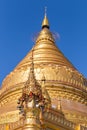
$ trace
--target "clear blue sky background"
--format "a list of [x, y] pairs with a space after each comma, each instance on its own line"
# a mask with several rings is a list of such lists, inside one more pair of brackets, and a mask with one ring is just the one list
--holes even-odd
[[47, 6], [48, 10], [47, 9], [48, 18], [50, 23], [50, 27], [51, 31], [60, 33], [60, 39], [56, 41], [57, 46], [59, 47], [64, 54], [73, 64], [86, 78], [87, 76], [87, 0], [0, 0], [0, 83], [1, 85], [2, 81], [6, 75], [10, 73], [14, 68], [23, 58], [31, 48], [32, 47], [34, 43], [32, 39], [34, 39], [32, 37], [41, 30], [41, 23], [44, 16], [44, 7]]

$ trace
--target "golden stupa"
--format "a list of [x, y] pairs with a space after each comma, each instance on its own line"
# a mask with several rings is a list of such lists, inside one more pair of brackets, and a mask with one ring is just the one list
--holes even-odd
[[[43, 21], [42, 24], [42, 29], [39, 34], [36, 40], [34, 47], [15, 68], [3, 81], [2, 86], [0, 90], [0, 130], [87, 130], [87, 79], [80, 73], [77, 70], [63, 54], [56, 45], [54, 37], [49, 28], [49, 22], [47, 18], [46, 13]], [[34, 85], [38, 84], [36, 89], [34, 93], [36, 94], [38, 88], [40, 87], [40, 90], [37, 92], [41, 91], [42, 90], [44, 94], [45, 99], [50, 100], [50, 104], [48, 108], [47, 106], [41, 116], [39, 113], [40, 113], [40, 109], [36, 107], [31, 105], [27, 107], [26, 108], [26, 115], [23, 119], [21, 115], [20, 117], [19, 111], [17, 108], [17, 101], [22, 94], [23, 93], [23, 89], [26, 85], [27, 84], [29, 90], [29, 86], [30, 87], [34, 89]]]

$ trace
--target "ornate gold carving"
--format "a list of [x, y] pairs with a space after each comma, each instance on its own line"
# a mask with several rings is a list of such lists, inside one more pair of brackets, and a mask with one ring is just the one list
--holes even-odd
[[83, 125], [87, 126], [87, 116], [85, 115], [83, 115], [79, 114], [81, 115], [74, 113], [66, 113], [65, 115], [67, 119], [74, 122], [78, 124], [79, 122], [82, 126]]
[[14, 122], [19, 120], [19, 112], [17, 111], [13, 111], [11, 112], [10, 112], [0, 115], [0, 124], [4, 124]]
[[[41, 31], [38, 36], [36, 40], [36, 43], [34, 47], [33, 56], [34, 67], [35, 75], [37, 81], [41, 86], [41, 79], [43, 75], [43, 73], [46, 79], [45, 89], [47, 90], [51, 98], [57, 97], [59, 96], [65, 98], [66, 98], [77, 101], [82, 103], [87, 104], [87, 79], [85, 79], [83, 75], [81, 75], [67, 59], [68, 58], [65, 58], [61, 51], [56, 47], [54, 38], [52, 34], [48, 28], [49, 28], [47, 17], [45, 17], [44, 21], [45, 21], [42, 27], [45, 26]], [[2, 110], [4, 107], [9, 105], [9, 103], [13, 103], [10, 101], [16, 101], [16, 99], [20, 96], [21, 92], [21, 90], [23, 87], [28, 78], [28, 74], [30, 71], [30, 58], [32, 54], [31, 50], [27, 55], [18, 65], [4, 80], [2, 84], [2, 87], [0, 91], [0, 109]], [[55, 120], [63, 125], [68, 123], [67, 127], [71, 125], [72, 130], [72, 123], [69, 124], [66, 120], [60, 117], [58, 118], [55, 114], [55, 118], [52, 113], [49, 114], [48, 112], [48, 116], [49, 120], [53, 122], [53, 120]], [[6, 122], [6, 118], [9, 117], [9, 121], [11, 117], [5, 115], [3, 119], [3, 121], [1, 117], [1, 122]], [[12, 116], [12, 120], [13, 118], [15, 116]], [[17, 119], [15, 118], [14, 118], [15, 120]], [[85, 117], [84, 120], [86, 120]]]
[[[87, 91], [84, 85], [85, 84], [87, 83], [83, 83], [87, 81], [85, 80], [84, 79], [81, 75], [79, 75], [77, 71], [75, 72], [76, 71], [72, 71], [72, 69], [69, 69], [65, 67], [56, 66], [55, 64], [54, 68], [52, 65], [52, 67], [48, 65], [49, 66], [45, 65], [47, 66], [42, 69], [39, 68], [35, 69], [35, 75], [37, 80], [41, 80], [41, 78], [44, 72], [44, 74], [46, 78], [46, 82], [48, 80], [50, 85], [52, 83], [49, 82], [53, 81], [54, 82], [55, 80], [58, 84], [59, 81], [61, 84], [67, 84], [72, 87], [74, 87], [74, 89], [80, 89], [82, 92], [82, 90]], [[27, 80], [28, 72], [29, 71], [25, 72], [25, 74], [21, 76], [23, 78], [22, 82], [25, 78], [24, 78], [25, 76]], [[9, 88], [7, 88], [7, 89], [5, 88], [4, 90], [4, 87], [1, 91], [1, 95], [5, 90], [6, 89], [6, 90], [6, 92], [7, 92]], [[20, 78], [19, 76], [18, 80]], [[49, 73], [48, 71], [49, 69]]]
[[[51, 109], [50, 110], [46, 110], [43, 116], [44, 116], [44, 121], [46, 126], [50, 126], [48, 125], [52, 126], [50, 125], [53, 124], [54, 124], [57, 130], [58, 127], [58, 123], [60, 127], [61, 125], [62, 129], [64, 126], [64, 129], [73, 130], [75, 130], [76, 126], [76, 124], [69, 121], [65, 119], [65, 117], [61, 115], [58, 111]], [[15, 130], [19, 128], [20, 130], [21, 126], [23, 129], [24, 124], [24, 120], [22, 119], [16, 122], [10, 123], [9, 124], [10, 130]], [[0, 125], [0, 130], [4, 130], [5, 126], [6, 125]], [[87, 128], [83, 126], [82, 127], [81, 125], [81, 129], [84, 130]], [[49, 124], [47, 123], [49, 122], [52, 124]], [[32, 125], [32, 120], [31, 123]]]

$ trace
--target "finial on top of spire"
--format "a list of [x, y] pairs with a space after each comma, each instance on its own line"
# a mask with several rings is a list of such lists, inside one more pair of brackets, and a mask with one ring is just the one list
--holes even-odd
[[44, 27], [49, 28], [49, 22], [47, 16], [47, 7], [45, 7], [45, 14], [42, 24], [42, 30]]
[[47, 16], [47, 7], [45, 7], [45, 16]]

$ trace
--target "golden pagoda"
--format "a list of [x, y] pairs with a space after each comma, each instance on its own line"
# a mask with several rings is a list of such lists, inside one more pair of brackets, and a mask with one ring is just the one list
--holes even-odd
[[55, 40], [51, 31], [50, 32], [50, 27], [48, 19], [46, 13], [45, 14], [44, 19], [42, 23], [42, 28], [35, 42], [35, 44], [31, 50], [24, 58], [14, 69], [10, 74], [6, 76], [2, 83], [2, 86], [0, 90], [0, 130], [87, 130], [87, 79], [80, 73], [78, 71], [63, 54], [55, 44]]

